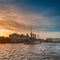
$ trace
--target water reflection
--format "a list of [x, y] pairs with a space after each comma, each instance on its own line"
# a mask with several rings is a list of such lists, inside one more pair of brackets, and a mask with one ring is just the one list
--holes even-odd
[[43, 43], [41, 44], [31, 45], [17, 44], [0, 44], [0, 60], [60, 60], [60, 44], [58, 43]]

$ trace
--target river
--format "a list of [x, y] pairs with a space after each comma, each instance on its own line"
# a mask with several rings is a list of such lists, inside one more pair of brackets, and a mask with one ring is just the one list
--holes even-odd
[[0, 44], [0, 60], [60, 60], [60, 44], [58, 43], [42, 43], [40, 44], [33, 44], [35, 45], [31, 44], [33, 45], [19, 44]]

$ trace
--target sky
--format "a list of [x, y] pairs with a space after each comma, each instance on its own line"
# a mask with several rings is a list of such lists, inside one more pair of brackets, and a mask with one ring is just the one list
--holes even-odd
[[33, 32], [40, 35], [40, 38], [60, 38], [60, 0], [0, 0], [0, 36], [3, 35], [7, 36], [8, 35], [15, 32], [20, 34], [24, 33], [22, 34], [30, 33], [31, 29], [31, 25], [32, 27], [32, 32]]

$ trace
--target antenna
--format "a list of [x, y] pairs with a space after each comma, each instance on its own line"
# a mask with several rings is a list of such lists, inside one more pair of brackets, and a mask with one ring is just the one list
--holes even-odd
[[32, 32], [32, 25], [31, 27], [31, 34]]
[[32, 25], [30, 28], [30, 35], [32, 39]]
[[38, 33], [38, 40], [39, 38], [39, 31]]

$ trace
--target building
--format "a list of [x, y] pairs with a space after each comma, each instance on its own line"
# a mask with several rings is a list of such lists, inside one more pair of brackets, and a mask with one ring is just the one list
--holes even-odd
[[47, 38], [46, 41], [49, 42], [60, 42], [60, 38]]
[[9, 37], [12, 43], [13, 42], [22, 42], [21, 36], [18, 34], [14, 33], [14, 34], [9, 35]]
[[20, 35], [15, 33], [10, 35], [9, 36], [9, 37], [12, 43], [13, 42], [20, 43], [21, 42], [22, 43], [27, 42], [31, 39], [30, 38], [27, 34], [26, 36], [22, 34]]

